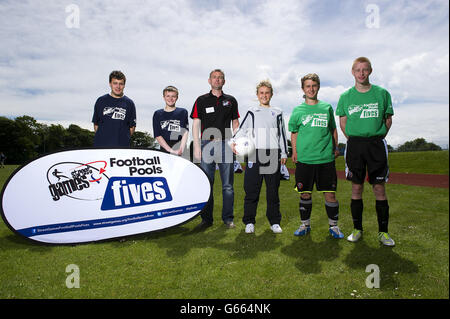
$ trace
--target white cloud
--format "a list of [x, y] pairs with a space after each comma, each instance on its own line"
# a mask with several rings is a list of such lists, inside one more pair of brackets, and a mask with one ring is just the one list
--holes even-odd
[[[68, 15], [65, 10], [69, 2], [40, 0], [19, 2], [5, 0], [0, 3], [0, 36], [2, 43], [0, 50], [0, 115], [17, 116], [25, 114], [54, 123], [79, 123], [82, 127], [91, 128], [93, 105], [97, 97], [109, 91], [107, 80], [110, 70], [121, 69], [127, 76], [126, 94], [136, 102], [138, 117], [138, 130], [152, 132], [150, 123], [154, 111], [162, 106], [162, 89], [171, 83], [180, 89], [179, 105], [190, 110], [196, 97], [209, 90], [207, 79], [210, 70], [218, 67], [225, 70], [227, 80], [224, 90], [238, 98], [241, 114], [255, 102], [255, 87], [258, 81], [269, 77], [276, 91], [272, 103], [282, 108], [287, 116], [302, 101], [299, 81], [302, 76], [311, 72], [318, 73], [321, 79], [319, 98], [336, 106], [340, 94], [354, 83], [349, 69], [355, 56], [367, 55], [375, 67], [370, 81], [385, 87], [391, 92], [396, 112], [392, 135], [392, 144], [399, 144], [412, 135], [408, 125], [411, 121], [421, 127], [423, 114], [406, 111], [413, 105], [434, 105], [430, 109], [433, 114], [448, 114], [440, 108], [448, 109], [448, 1], [411, 1], [379, 2], [380, 28], [366, 28], [367, 3], [358, 1], [228, 1], [151, 0], [147, 1], [77, 1], [80, 11], [80, 28], [67, 28], [65, 22]], [[440, 138], [429, 132], [430, 138], [442, 139], [444, 144], [449, 142], [447, 131], [443, 131]]]
[[393, 123], [392, 127], [386, 139], [389, 145], [396, 147], [402, 144], [406, 141], [410, 141], [419, 138], [424, 138], [428, 142], [432, 142], [443, 147], [448, 147], [449, 135], [449, 112], [448, 105], [433, 104], [427, 103], [421, 104], [411, 104], [403, 105], [403, 107], [394, 110]]

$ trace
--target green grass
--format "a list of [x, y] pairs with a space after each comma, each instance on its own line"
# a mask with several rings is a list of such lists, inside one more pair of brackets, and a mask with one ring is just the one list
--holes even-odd
[[[443, 151], [434, 151], [412, 152], [395, 152], [389, 153], [389, 167], [391, 172], [398, 173], [407, 173], [430, 174], [440, 174], [449, 175], [449, 150]], [[345, 168], [345, 161], [343, 156], [339, 156], [336, 160], [336, 168], [343, 171]], [[288, 159], [287, 165], [290, 169], [295, 167], [291, 160]]]
[[[387, 190], [390, 201], [390, 232], [398, 245], [392, 248], [380, 246], [376, 238], [377, 223], [373, 195], [368, 184], [364, 192], [365, 205], [364, 218], [365, 233], [363, 240], [355, 244], [330, 238], [327, 231], [327, 219], [321, 194], [313, 192], [312, 232], [306, 238], [298, 238], [292, 235], [299, 224], [298, 196], [293, 190], [293, 181], [282, 181], [280, 189], [283, 233], [275, 235], [270, 230], [265, 214], [265, 186], [262, 190], [255, 235], [245, 234], [241, 220], [243, 213], [243, 174], [236, 174], [235, 179], [235, 229], [226, 229], [221, 222], [220, 213], [221, 208], [220, 179], [218, 175], [214, 186], [215, 200], [215, 225], [203, 232], [194, 231], [199, 218], [180, 226], [164, 231], [133, 236], [122, 242], [116, 240], [69, 246], [48, 246], [30, 242], [11, 232], [4, 223], [0, 224], [0, 298], [238, 298], [339, 298], [402, 299], [449, 298], [449, 189], [396, 185], [388, 185]], [[352, 230], [352, 223], [349, 211], [350, 184], [340, 179], [337, 196], [340, 203], [340, 225], [346, 236]], [[80, 288], [68, 289], [65, 284], [68, 275], [65, 271], [68, 264], [77, 264], [80, 270]], [[365, 270], [370, 263], [380, 267], [381, 288], [366, 288], [365, 281], [369, 274]], [[0, 186], [15, 167], [0, 168]]]

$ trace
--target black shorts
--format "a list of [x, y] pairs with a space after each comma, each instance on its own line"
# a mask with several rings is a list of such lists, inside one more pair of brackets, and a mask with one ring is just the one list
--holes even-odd
[[368, 181], [371, 184], [380, 184], [388, 181], [389, 173], [387, 143], [382, 137], [371, 137], [367, 138], [359, 137], [350, 137], [347, 142], [345, 154], [345, 162], [346, 166], [345, 171], [347, 180], [349, 180], [357, 184], [363, 184], [366, 177], [366, 173], [367, 171]]
[[307, 164], [299, 162], [296, 163], [295, 180], [296, 180], [295, 189], [300, 193], [311, 193], [315, 182], [317, 191], [326, 192], [335, 192], [337, 188], [337, 177], [335, 165], [334, 161], [331, 162], [322, 164]]

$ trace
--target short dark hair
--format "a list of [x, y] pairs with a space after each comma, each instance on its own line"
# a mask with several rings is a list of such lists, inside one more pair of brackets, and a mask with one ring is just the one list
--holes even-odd
[[219, 69], [215, 69], [211, 71], [210, 74], [209, 78], [211, 78], [212, 74], [216, 72], [217, 72], [221, 73], [224, 79], [225, 79], [225, 75], [223, 70]]
[[111, 83], [112, 79], [124, 80], [124, 84], [126, 82], [126, 78], [124, 74], [121, 71], [115, 70], [111, 72], [109, 76], [109, 83]]

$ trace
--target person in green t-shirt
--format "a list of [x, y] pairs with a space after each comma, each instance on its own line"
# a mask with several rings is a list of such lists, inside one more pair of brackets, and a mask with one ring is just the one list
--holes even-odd
[[392, 124], [393, 109], [390, 95], [388, 91], [369, 82], [369, 77], [372, 71], [371, 62], [365, 57], [359, 57], [353, 62], [352, 73], [355, 79], [355, 86], [346, 91], [340, 97], [336, 111], [336, 115], [340, 117], [340, 127], [347, 140], [347, 144], [345, 153], [346, 179], [352, 181], [351, 210], [354, 227], [353, 233], [346, 238], [353, 243], [361, 238], [363, 229], [362, 222], [363, 202], [362, 198], [364, 182], [367, 173], [368, 181], [372, 186], [376, 201], [376, 210], [379, 228], [378, 238], [382, 244], [394, 247], [395, 243], [388, 233], [389, 209], [385, 186], [389, 174], [387, 144], [385, 138]]
[[317, 96], [320, 88], [320, 80], [317, 74], [308, 74], [301, 79], [301, 86], [304, 93], [305, 101], [294, 109], [289, 120], [288, 128], [291, 133], [292, 151], [292, 160], [296, 165], [295, 177], [296, 181], [295, 189], [300, 193], [300, 201], [299, 206], [301, 225], [293, 234], [297, 236], [307, 235], [311, 231], [310, 218], [312, 207], [312, 191], [315, 183], [317, 190], [323, 192], [325, 199], [325, 207], [329, 222], [329, 233], [335, 238], [343, 238], [344, 236], [338, 226], [339, 204], [335, 195], [337, 187], [337, 177], [335, 165], [335, 158], [340, 154], [337, 148], [338, 142], [338, 137], [333, 109], [331, 105], [325, 102], [318, 100]]

